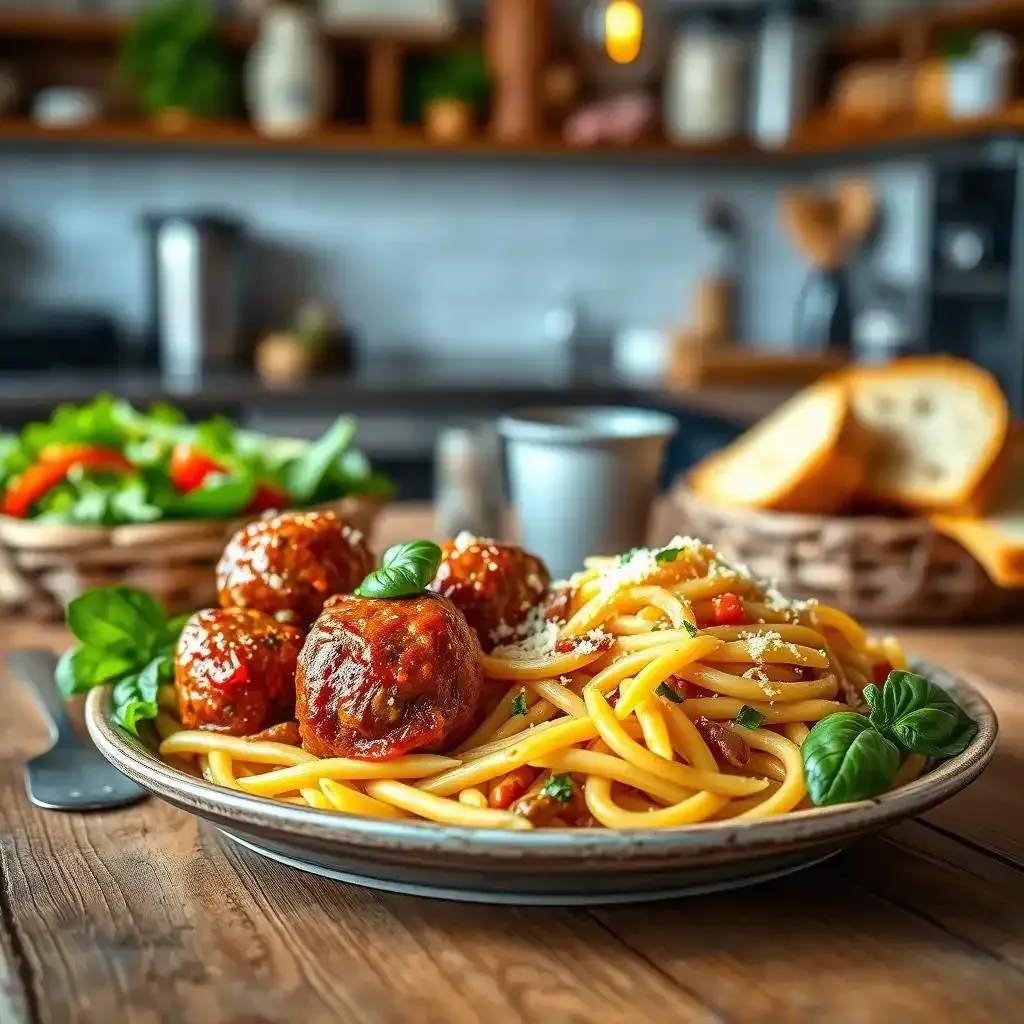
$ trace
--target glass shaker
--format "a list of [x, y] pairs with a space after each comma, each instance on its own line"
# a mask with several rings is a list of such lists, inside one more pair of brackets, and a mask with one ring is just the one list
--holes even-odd
[[444, 430], [438, 438], [435, 457], [435, 481], [436, 531], [441, 538], [455, 537], [464, 530], [478, 537], [497, 538], [502, 533], [505, 504], [500, 441], [493, 427], [455, 428]]

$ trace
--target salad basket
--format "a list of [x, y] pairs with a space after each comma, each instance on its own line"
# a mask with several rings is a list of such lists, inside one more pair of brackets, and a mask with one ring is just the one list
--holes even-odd
[[47, 424], [30, 424], [0, 452], [0, 607], [45, 619], [62, 618], [65, 605], [85, 589], [108, 586], [130, 586], [153, 593], [172, 615], [216, 604], [214, 567], [229, 537], [242, 525], [274, 510], [313, 508], [332, 510], [370, 538], [378, 512], [393, 491], [390, 482], [373, 472], [364, 456], [350, 448], [355, 422], [342, 417], [316, 442], [270, 437], [240, 430], [222, 418], [189, 425], [175, 410], [164, 407], [146, 414], [105, 395], [84, 406], [58, 408]]

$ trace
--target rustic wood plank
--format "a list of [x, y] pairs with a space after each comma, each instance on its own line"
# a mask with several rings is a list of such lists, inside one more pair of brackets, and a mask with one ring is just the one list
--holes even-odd
[[[903, 1024], [912, 1019], [998, 1024], [1017, 1018], [1024, 993], [1024, 977], [1015, 966], [923, 916], [916, 907], [909, 909], [862, 886], [842, 858], [836, 862], [772, 884], [677, 904], [593, 911], [612, 932], [727, 1019], [752, 1024], [799, 1024], [842, 1020], [846, 1024]], [[882, 873], [893, 846], [879, 839], [863, 842], [857, 854]], [[957, 884], [947, 875], [943, 884]]]

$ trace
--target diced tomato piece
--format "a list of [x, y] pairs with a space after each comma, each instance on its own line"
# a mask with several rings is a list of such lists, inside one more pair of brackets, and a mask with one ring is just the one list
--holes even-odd
[[259, 482], [252, 500], [245, 510], [246, 514], [256, 514], [272, 510], [284, 510], [290, 503], [289, 496], [282, 490], [270, 484]]
[[872, 675], [874, 683], [879, 686], [883, 686], [894, 667], [888, 661], [884, 661], [874, 664], [872, 671]]
[[491, 807], [499, 809], [506, 809], [522, 797], [539, 776], [542, 770], [525, 765], [512, 770], [491, 789], [489, 803]]
[[735, 593], [726, 593], [713, 598], [712, 603], [714, 625], [718, 626], [741, 625], [745, 624], [745, 612], [742, 602]]
[[173, 450], [170, 466], [170, 475], [172, 483], [180, 493], [188, 493], [201, 487], [208, 476], [225, 472], [225, 467], [191, 444], [179, 443]]
[[235, 656], [231, 665], [226, 666], [226, 671], [225, 675], [210, 676], [210, 682], [219, 687], [228, 688], [243, 685], [249, 682], [249, 672], [247, 666], [239, 662]]
[[47, 446], [40, 454], [39, 460], [27, 469], [7, 487], [3, 497], [2, 510], [4, 514], [19, 518], [27, 518], [32, 505], [47, 494], [51, 489], [65, 480], [71, 469], [79, 466], [116, 472], [131, 472], [134, 468], [123, 454], [113, 449], [86, 445]]

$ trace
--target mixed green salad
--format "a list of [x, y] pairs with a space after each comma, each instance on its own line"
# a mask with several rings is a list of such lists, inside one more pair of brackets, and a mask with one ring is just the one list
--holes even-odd
[[30, 423], [17, 435], [0, 435], [0, 512], [7, 516], [54, 524], [107, 525], [150, 522], [162, 519], [223, 518], [320, 503], [355, 494], [392, 495], [393, 483], [373, 470], [366, 456], [351, 447], [356, 423], [348, 417], [338, 418], [322, 437], [312, 443], [273, 437], [240, 429], [222, 416], [191, 424], [175, 407], [160, 403], [143, 412], [106, 394], [82, 406], [60, 405], [46, 423]]

